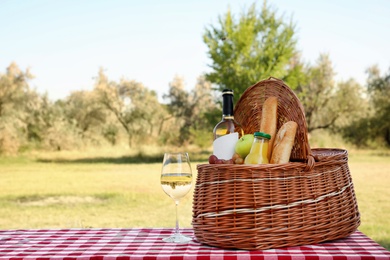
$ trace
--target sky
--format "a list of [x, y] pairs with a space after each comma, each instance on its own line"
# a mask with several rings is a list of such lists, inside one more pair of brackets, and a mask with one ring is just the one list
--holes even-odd
[[[183, 77], [188, 90], [193, 88], [199, 76], [209, 71], [211, 63], [202, 36], [206, 28], [218, 25], [218, 18], [224, 15], [228, 9], [237, 17], [252, 4], [256, 2], [258, 7], [262, 7], [263, 1], [235, 0], [91, 0], [0, 0], [0, 74], [5, 73], [7, 67], [14, 61], [22, 70], [28, 69], [35, 77], [30, 83], [31, 87], [42, 93], [47, 93], [52, 100], [66, 98], [72, 91], [83, 90], [92, 90], [99, 69], [103, 68], [109, 80], [118, 81], [122, 78], [141, 82], [148, 88], [156, 91], [161, 99], [163, 94], [168, 92], [169, 84], [175, 76]], [[315, 1], [297, 0], [269, 0], [266, 2], [288, 21], [292, 20], [296, 26], [297, 47], [306, 63], [314, 64], [321, 53], [329, 54], [338, 81], [352, 78], [364, 85], [366, 78], [366, 69], [373, 65], [378, 65], [383, 74], [390, 69], [390, 0], [319, 0]]]

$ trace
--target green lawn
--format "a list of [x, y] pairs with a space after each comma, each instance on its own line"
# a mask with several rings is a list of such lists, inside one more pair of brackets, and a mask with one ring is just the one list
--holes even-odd
[[390, 154], [370, 153], [356, 153], [350, 152], [349, 159], [349, 165], [353, 180], [361, 218], [361, 225], [358, 229], [380, 244], [389, 250], [390, 250], [390, 168]]
[[[141, 155], [128, 156], [112, 153], [112, 157], [91, 155], [87, 157], [80, 154], [54, 155], [47, 156], [43, 155], [19, 158], [0, 158], [0, 229], [39, 228], [105, 227], [174, 227], [175, 215], [174, 203], [163, 191], [159, 183], [162, 156], [158, 154], [149, 157], [143, 156], [150, 163], [139, 163], [136, 158]], [[349, 164], [354, 182], [362, 223], [358, 229], [388, 249], [390, 249], [390, 175], [390, 158], [388, 154], [376, 154], [372, 152], [350, 152], [349, 159]], [[189, 193], [179, 206], [179, 219], [182, 227], [191, 227], [192, 193]], [[202, 155], [196, 158], [204, 160], [208, 156]], [[196, 171], [197, 162], [193, 162], [193, 170]]]

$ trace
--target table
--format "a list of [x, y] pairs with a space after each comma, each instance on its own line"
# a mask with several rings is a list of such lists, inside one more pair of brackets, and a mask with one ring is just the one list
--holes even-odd
[[[229, 250], [206, 246], [194, 241], [187, 244], [174, 244], [162, 242], [161, 238], [169, 235], [174, 231], [170, 229], [144, 228], [119, 229], [59, 229], [21, 230], [0, 230], [0, 259], [88, 259], [212, 259], [349, 259], [390, 259], [390, 252], [385, 249], [359, 231], [344, 239], [313, 245], [259, 251]], [[193, 236], [193, 229], [183, 229], [184, 234]]]

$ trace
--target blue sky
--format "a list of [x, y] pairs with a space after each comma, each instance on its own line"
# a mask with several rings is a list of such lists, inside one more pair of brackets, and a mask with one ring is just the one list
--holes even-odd
[[[192, 89], [198, 76], [208, 71], [211, 63], [207, 55], [207, 49], [202, 39], [205, 27], [211, 24], [216, 25], [219, 15], [226, 13], [228, 6], [236, 16], [256, 1], [238, 0], [189, 0], [185, 1], [169, 0], [105, 0], [0, 0], [0, 73], [4, 73], [7, 66], [12, 62], [16, 62], [23, 70], [29, 67], [35, 78], [30, 85], [41, 93], [47, 92], [53, 100], [66, 97], [74, 90], [92, 90], [95, 78], [100, 67], [104, 68], [109, 79], [117, 81], [121, 78], [142, 82], [146, 87], [157, 91], [160, 97], [167, 92], [169, 83], [177, 75], [184, 77], [188, 89]], [[321, 53], [329, 53], [339, 81], [353, 78], [364, 85], [366, 77], [365, 71], [370, 65], [378, 64], [384, 74], [390, 67], [390, 1], [386, 0], [321, 0], [314, 1], [292, 0], [275, 0], [267, 2], [287, 19], [291, 18], [296, 23], [298, 46], [303, 58], [306, 62], [314, 63]], [[264, 1], [257, 1], [257, 6], [261, 6]]]

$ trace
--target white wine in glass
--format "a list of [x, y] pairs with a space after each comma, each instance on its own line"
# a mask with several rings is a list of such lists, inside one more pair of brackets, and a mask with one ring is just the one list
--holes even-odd
[[163, 189], [166, 194], [174, 200], [176, 209], [176, 220], [175, 233], [169, 237], [162, 239], [166, 242], [181, 243], [185, 243], [193, 240], [189, 237], [185, 236], [181, 234], [179, 229], [178, 212], [178, 206], [180, 199], [184, 197], [190, 190], [192, 185], [192, 172], [190, 163], [188, 153], [165, 153], [164, 156], [162, 169], [161, 176], [161, 184]]

